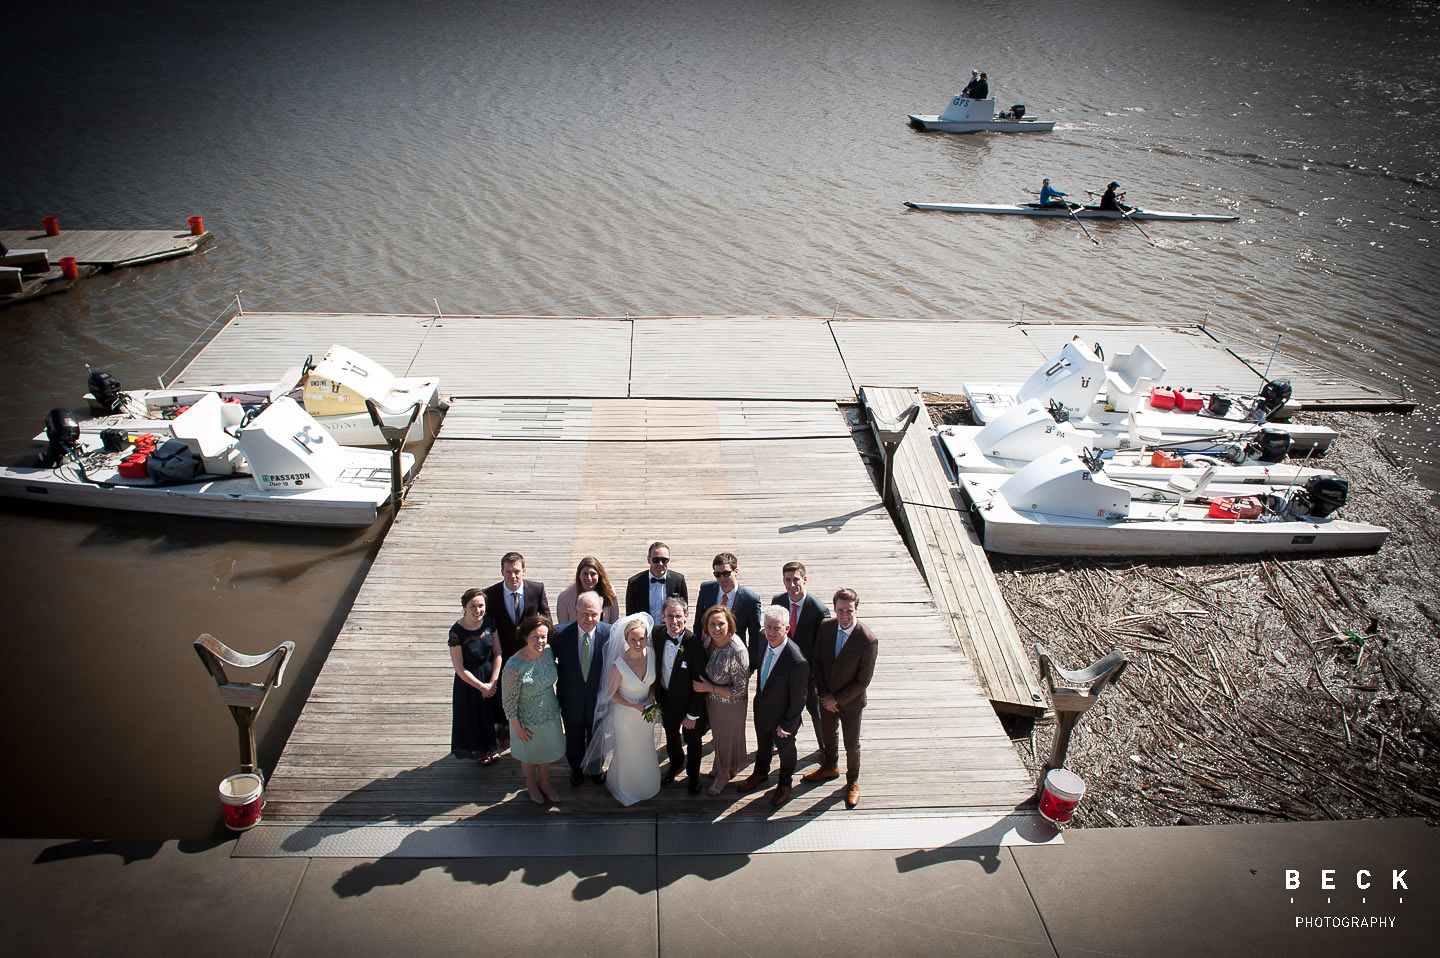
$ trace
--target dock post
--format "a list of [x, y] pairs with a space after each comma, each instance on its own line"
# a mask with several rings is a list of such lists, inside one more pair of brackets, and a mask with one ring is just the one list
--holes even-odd
[[[198, 637], [194, 644], [198, 656], [219, 687], [222, 702], [229, 708], [238, 728], [242, 769], [249, 772], [259, 772], [253, 726], [271, 688], [282, 685], [285, 668], [296, 644], [288, 640], [264, 655], [244, 655], [229, 648], [207, 632]], [[263, 665], [274, 659], [263, 682], [257, 683], [231, 681], [224, 667], [251, 668]]]
[[[1041, 677], [1049, 689], [1052, 706], [1056, 716], [1057, 728], [1050, 757], [1040, 774], [1036, 792], [1037, 798], [1043, 789], [1046, 775], [1054, 769], [1063, 768], [1071, 735], [1082, 714], [1094, 705], [1107, 685], [1119, 679], [1128, 664], [1128, 660], [1123, 651], [1117, 649], [1084, 669], [1075, 671], [1061, 669], [1053, 663], [1046, 649], [1037, 642], [1034, 647], [1039, 663]], [[1061, 687], [1056, 686], [1056, 678], [1065, 684]]]
[[872, 425], [884, 452], [884, 461], [882, 491], [882, 502], [888, 506], [891, 489], [893, 485], [893, 464], [896, 453], [908, 429], [917, 420], [921, 407], [919, 403], [912, 403], [893, 421], [882, 420], [872, 414]]

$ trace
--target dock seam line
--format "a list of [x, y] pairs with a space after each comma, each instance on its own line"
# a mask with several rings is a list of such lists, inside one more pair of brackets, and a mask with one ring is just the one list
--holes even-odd
[[306, 856], [305, 864], [292, 892], [290, 900], [287, 904], [281, 922], [275, 933], [273, 941], [268, 953], [272, 958], [276, 955], [279, 944], [294, 908], [295, 903], [314, 859]]
[[1059, 958], [1059, 952], [1045, 917], [1036, 900], [1018, 860], [1014, 854], [1013, 848], [1005, 847], [1005, 851], [1010, 857], [1031, 901], [1036, 915], [1039, 919], [1055, 956]]

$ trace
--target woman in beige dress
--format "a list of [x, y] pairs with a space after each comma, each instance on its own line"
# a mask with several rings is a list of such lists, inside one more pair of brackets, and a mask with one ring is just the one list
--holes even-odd
[[707, 710], [712, 732], [714, 782], [706, 793], [716, 797], [723, 792], [730, 780], [748, 761], [745, 736], [748, 708], [749, 657], [746, 647], [736, 634], [736, 620], [728, 608], [716, 604], [705, 612], [701, 625], [709, 644], [709, 658], [704, 677], [693, 681], [694, 691], [708, 693]]
[[600, 595], [602, 602], [601, 621], [614, 625], [619, 617], [619, 608], [614, 590], [603, 566], [595, 556], [584, 556], [577, 567], [575, 581], [558, 595], [556, 609], [556, 623], [576, 621], [575, 606], [578, 595], [588, 591], [593, 591]]

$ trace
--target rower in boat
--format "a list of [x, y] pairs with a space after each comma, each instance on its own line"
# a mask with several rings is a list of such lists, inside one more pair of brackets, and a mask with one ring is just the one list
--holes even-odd
[[1125, 197], [1123, 192], [1117, 193], [1120, 183], [1112, 181], [1108, 186], [1101, 198], [1099, 204], [1099, 209], [1123, 212], [1129, 212], [1133, 208], [1121, 203], [1119, 199]]
[[1064, 192], [1056, 190], [1051, 187], [1049, 178], [1042, 179], [1042, 187], [1039, 194], [1039, 206], [1041, 207], [1066, 205], [1058, 199], [1069, 195]]

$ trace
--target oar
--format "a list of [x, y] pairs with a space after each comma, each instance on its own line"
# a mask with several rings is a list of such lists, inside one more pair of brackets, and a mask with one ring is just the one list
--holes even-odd
[[1082, 221], [1075, 214], [1074, 209], [1079, 204], [1072, 204], [1064, 200], [1065, 204], [1065, 208], [1070, 217], [1077, 223], [1090, 241], [1097, 246], [1101, 245], [1089, 232]]
[[1140, 227], [1139, 223], [1130, 218], [1130, 213], [1133, 212], [1133, 208], [1129, 210], [1122, 210], [1122, 217], [1136, 227], [1147, 239], [1152, 247], [1158, 248], [1156, 243], [1142, 227]]

